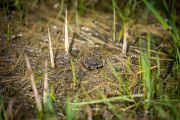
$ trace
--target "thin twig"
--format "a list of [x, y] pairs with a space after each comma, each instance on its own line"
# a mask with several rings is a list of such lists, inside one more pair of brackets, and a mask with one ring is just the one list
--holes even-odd
[[123, 54], [127, 54], [127, 43], [128, 31], [126, 26], [125, 25], [124, 33], [123, 46], [122, 52]]
[[48, 32], [49, 40], [49, 44], [50, 56], [51, 68], [54, 68], [55, 64], [54, 62], [54, 58], [52, 46], [51, 38], [49, 28], [48, 26]]
[[[140, 71], [135, 74], [138, 75], [143, 74], [141, 73], [148, 71], [146, 70], [142, 71]], [[150, 67], [150, 70], [156, 69], [157, 67], [157, 65]]]
[[65, 20], [65, 51], [68, 56], [69, 52], [69, 43], [68, 36], [69, 38], [68, 33], [68, 28], [67, 15], [67, 5], [66, 7]]
[[25, 58], [28, 71], [30, 75], [32, 87], [35, 99], [36, 103], [36, 105], [38, 112], [41, 112], [42, 110], [42, 106], [39, 94], [38, 95], [38, 91], [35, 83], [34, 77], [31, 66], [29, 60], [28, 56], [25, 55]]
[[48, 75], [47, 71], [48, 73], [47, 66], [48, 64], [46, 60], [45, 62], [45, 71], [44, 82], [44, 86], [43, 97], [44, 99], [45, 95], [46, 97], [49, 92], [48, 79]]

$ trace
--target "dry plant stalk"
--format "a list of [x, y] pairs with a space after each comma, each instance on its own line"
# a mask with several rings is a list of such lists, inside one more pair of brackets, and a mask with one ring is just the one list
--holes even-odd
[[13, 106], [15, 101], [15, 99], [14, 99], [10, 100], [10, 101], [8, 105], [7, 112], [7, 119], [10, 120], [14, 120], [14, 112], [12, 112], [16, 110], [13, 110]]
[[28, 56], [25, 55], [25, 58], [28, 71], [30, 75], [30, 78], [31, 82], [34, 95], [35, 99], [36, 105], [38, 112], [42, 112], [42, 106], [39, 94], [38, 95], [38, 91], [35, 83], [34, 77], [31, 66], [29, 60]]
[[49, 92], [48, 79], [48, 75], [47, 71], [48, 73], [47, 66], [48, 64], [46, 60], [45, 62], [45, 73], [44, 80], [44, 84], [43, 97], [46, 97]]
[[48, 32], [49, 40], [49, 44], [50, 56], [51, 68], [54, 68], [55, 64], [54, 62], [54, 58], [52, 46], [51, 38], [49, 28], [48, 26]]
[[123, 45], [122, 53], [125, 54], [127, 54], [127, 45], [128, 31], [127, 26], [125, 26], [124, 31]]
[[69, 54], [69, 46], [68, 33], [68, 28], [67, 15], [67, 6], [66, 6], [65, 19], [65, 50], [66, 54]]
[[87, 116], [88, 114], [87, 120], [93, 120], [93, 115], [92, 110], [90, 106], [87, 106], [86, 108]]

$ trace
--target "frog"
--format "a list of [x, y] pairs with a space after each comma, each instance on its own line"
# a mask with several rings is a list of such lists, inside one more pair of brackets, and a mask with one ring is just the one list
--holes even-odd
[[88, 58], [84, 60], [83, 65], [87, 70], [92, 70], [101, 68], [105, 65], [103, 65], [103, 61], [99, 58], [92, 56], [93, 57], [88, 57]]

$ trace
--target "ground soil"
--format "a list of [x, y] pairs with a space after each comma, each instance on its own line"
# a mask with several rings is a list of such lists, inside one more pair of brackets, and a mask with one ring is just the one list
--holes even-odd
[[[139, 67], [139, 59], [141, 51], [147, 51], [146, 46], [147, 42], [143, 39], [146, 39], [147, 32], [150, 32], [153, 38], [160, 40], [158, 41], [152, 42], [151, 58], [149, 58], [152, 67], [152, 71], [156, 71], [157, 66], [156, 61], [156, 56], [160, 56], [161, 65], [165, 67], [161, 69], [162, 77], [166, 77], [167, 69], [172, 60], [167, 50], [169, 46], [164, 44], [163, 37], [168, 37], [168, 35], [159, 25], [156, 21], [148, 21], [145, 23], [140, 23], [134, 20], [129, 29], [129, 34], [128, 43], [129, 47], [127, 55], [122, 54], [122, 42], [114, 42], [112, 35], [112, 21], [113, 17], [111, 14], [98, 12], [94, 15], [90, 14], [78, 18], [79, 26], [75, 25], [75, 12], [68, 10], [69, 33], [70, 51], [68, 58], [64, 50], [64, 19], [63, 14], [57, 19], [57, 9], [43, 5], [42, 5], [37, 8], [28, 11], [27, 15], [21, 19], [21, 14], [16, 11], [13, 11], [6, 16], [2, 12], [0, 18], [0, 92], [6, 105], [13, 101], [14, 116], [18, 119], [24, 119], [35, 118], [35, 102], [30, 81], [30, 77], [27, 71], [26, 63], [24, 57], [25, 54], [29, 57], [39, 93], [42, 95], [43, 85], [45, 60], [48, 60], [48, 68], [49, 82], [53, 87], [55, 94], [55, 106], [58, 112], [58, 118], [65, 118], [65, 105], [67, 96], [71, 96], [69, 99], [73, 101], [77, 96], [80, 101], [88, 101], [102, 98], [102, 95], [109, 97], [124, 95], [120, 86], [129, 80], [130, 93], [135, 94], [141, 92], [141, 86], [138, 86], [139, 84], [142, 72]], [[107, 106], [99, 104], [85, 107], [78, 113], [83, 117], [87, 117], [89, 108], [94, 113], [93, 116], [99, 116], [103, 119], [112, 119], [113, 117]], [[49, 27], [51, 37], [55, 61], [55, 68], [50, 67], [49, 45], [48, 38], [48, 29]], [[77, 83], [76, 89], [73, 86], [73, 78], [71, 60], [73, 61], [75, 68]], [[114, 70], [121, 74], [122, 79], [120, 80], [114, 75], [113, 70]], [[121, 28], [121, 22], [117, 21], [117, 35]], [[126, 104], [116, 103], [121, 108], [125, 108]], [[11, 32], [9, 39], [7, 33], [9, 25]], [[140, 117], [142, 113], [137, 113], [133, 116]], [[131, 112], [130, 108], [124, 114]]]

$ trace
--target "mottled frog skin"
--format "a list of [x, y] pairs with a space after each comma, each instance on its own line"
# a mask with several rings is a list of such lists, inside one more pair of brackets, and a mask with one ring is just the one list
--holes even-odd
[[101, 68], [103, 67], [103, 63], [101, 59], [94, 57], [90, 57], [86, 59], [83, 63], [84, 67], [89, 70], [91, 70]]

